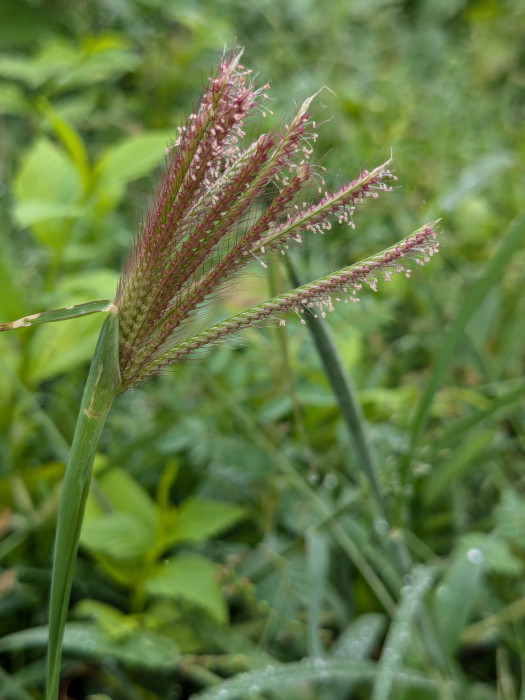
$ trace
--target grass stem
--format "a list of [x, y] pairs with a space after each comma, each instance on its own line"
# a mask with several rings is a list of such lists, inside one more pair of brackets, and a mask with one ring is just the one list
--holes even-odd
[[108, 412], [120, 386], [120, 377], [118, 357], [118, 315], [110, 312], [102, 328], [87, 380], [64, 478], [58, 517], [54, 551], [49, 612], [49, 632], [46, 700], [58, 700], [63, 637], [81, 528], [90, 484], [95, 453]]

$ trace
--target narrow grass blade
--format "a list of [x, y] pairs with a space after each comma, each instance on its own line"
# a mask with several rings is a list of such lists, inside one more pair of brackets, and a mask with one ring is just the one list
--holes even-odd
[[62, 641], [67, 612], [80, 533], [92, 472], [93, 462], [98, 441], [109, 410], [120, 386], [120, 377], [118, 355], [118, 315], [111, 312], [103, 325], [88, 377], [64, 479], [58, 517], [53, 563], [50, 600], [48, 660], [47, 700], [57, 700], [62, 650]]
[[[386, 518], [386, 509], [381, 492], [377, 470], [366, 437], [366, 430], [365, 421], [352, 381], [343, 364], [327, 324], [320, 318], [311, 313], [305, 313], [304, 317], [312, 336], [324, 368], [340, 407], [341, 414], [352, 436], [359, 459], [360, 465], [371, 489], [378, 510], [382, 517]], [[300, 287], [301, 283], [291, 262], [288, 258], [287, 266], [291, 282], [294, 287]]]
[[458, 646], [461, 635], [473, 611], [476, 600], [482, 586], [484, 570], [484, 556], [481, 550], [474, 547], [468, 551], [456, 551], [444, 576], [440, 581], [433, 602], [434, 616], [439, 637], [451, 656]]
[[11, 676], [5, 671], [0, 668], [0, 698], [9, 698], [12, 700], [32, 700], [33, 696], [29, 692], [25, 690], [15, 677]]
[[462, 444], [435, 468], [423, 485], [422, 497], [424, 505], [429, 506], [435, 502], [446, 490], [452, 487], [453, 482], [457, 482], [470, 467], [475, 467], [479, 462], [479, 457], [488, 449], [490, 444], [494, 439], [494, 429], [485, 431], [478, 430], [466, 435]]
[[333, 511], [300, 474], [293, 463], [289, 460], [270, 442], [259, 428], [255, 420], [245, 408], [241, 408], [231, 397], [228, 393], [222, 390], [211, 374], [207, 373], [207, 384], [216, 396], [220, 397], [222, 405], [229, 410], [250, 437], [253, 442], [266, 452], [277, 468], [287, 479], [289, 483], [313, 508], [322, 524], [331, 532], [334, 539], [360, 572], [386, 611], [390, 614], [394, 614], [395, 608], [395, 603], [383, 582], [345, 529], [337, 520], [338, 513]]
[[391, 691], [396, 679], [396, 675], [400, 672], [404, 655], [410, 643], [410, 628], [416, 620], [421, 608], [423, 599], [431, 585], [434, 577], [434, 570], [428, 567], [417, 566], [412, 569], [412, 582], [402, 590], [402, 598], [387, 636], [378, 666], [378, 673], [375, 678], [372, 695], [372, 700], [388, 700], [391, 696]]
[[[377, 664], [367, 661], [358, 661], [318, 659], [304, 659], [300, 662], [273, 666], [263, 669], [241, 674], [209, 689], [191, 696], [191, 700], [232, 700], [239, 698], [246, 700], [260, 693], [283, 690], [285, 687], [291, 690], [306, 682], [314, 682], [327, 683], [331, 681], [344, 681], [369, 685], [378, 674]], [[393, 674], [393, 681], [403, 687], [437, 692], [434, 683], [424, 674], [405, 669], [397, 669]]]
[[411, 441], [409, 451], [403, 466], [405, 474], [409, 467], [414, 452], [425, 426], [433, 399], [441, 383], [466, 326], [477, 309], [490, 290], [500, 279], [505, 267], [513, 255], [523, 243], [525, 236], [525, 214], [514, 220], [505, 236], [500, 243], [494, 255], [487, 263], [481, 275], [474, 283], [466, 294], [462, 302], [457, 315], [446, 333], [436, 358], [431, 375], [420, 403], [411, 428]]
[[492, 416], [502, 408], [509, 406], [522, 399], [525, 394], [525, 381], [521, 380], [512, 389], [488, 399], [488, 405], [484, 408], [479, 409], [462, 419], [455, 421], [449, 428], [445, 430], [441, 436], [434, 440], [431, 446], [433, 451], [436, 452], [448, 446], [461, 440], [471, 429]]
[[323, 652], [320, 633], [322, 609], [326, 588], [329, 563], [329, 548], [326, 536], [320, 533], [315, 529], [311, 529], [306, 533], [307, 555], [307, 564], [309, 593], [307, 605], [309, 642], [309, 654], [314, 657], [321, 657]]
[[42, 312], [21, 318], [13, 322], [0, 324], [0, 332], [19, 328], [23, 327], [27, 327], [43, 323], [60, 321], [92, 314], [100, 312], [107, 312], [111, 310], [113, 306], [113, 302], [106, 300], [99, 300], [54, 310]]
[[362, 660], [371, 655], [374, 648], [377, 645], [386, 625], [386, 619], [385, 615], [377, 613], [367, 613], [352, 621], [344, 631], [339, 636], [330, 649], [331, 658], [351, 660]]

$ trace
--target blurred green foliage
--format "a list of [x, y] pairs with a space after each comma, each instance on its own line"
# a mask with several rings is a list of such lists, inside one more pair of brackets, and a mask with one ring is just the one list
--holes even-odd
[[[423, 270], [341, 309], [329, 319], [341, 360], [353, 378], [366, 421], [364, 428], [391, 521], [379, 517], [353, 442], [307, 329], [293, 324], [247, 336], [118, 399], [103, 437], [73, 590], [73, 606], [65, 640], [64, 691], [72, 698], [266, 698], [315, 700], [457, 698], [516, 700], [525, 697], [525, 527], [524, 468], [525, 224], [511, 222], [524, 211], [525, 15], [521, 0], [290, 0], [284, 4], [269, 0], [76, 0], [0, 0], [0, 322], [46, 309], [114, 296], [120, 262], [139, 224], [164, 151], [225, 45], [245, 45], [245, 63], [272, 86], [275, 117], [266, 116], [267, 127], [276, 126], [322, 84], [330, 88], [318, 96], [319, 152], [333, 185], [394, 152], [401, 188], [358, 213], [355, 235], [343, 227], [292, 252], [303, 279], [311, 279], [391, 244], [427, 220], [443, 217], [442, 254]], [[87, 367], [102, 322], [97, 315], [0, 336], [0, 698], [42, 698], [50, 561], [59, 490]], [[269, 282], [259, 277], [227, 293], [220, 310], [244, 307], [287, 281], [284, 266]]]

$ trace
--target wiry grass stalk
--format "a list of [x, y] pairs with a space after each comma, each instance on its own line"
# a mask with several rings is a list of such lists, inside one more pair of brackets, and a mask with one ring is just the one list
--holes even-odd
[[[313, 314], [309, 313], [305, 317], [320, 358], [338, 402], [342, 417], [346, 424], [353, 439], [360, 467], [367, 481], [374, 499], [375, 509], [382, 519], [388, 522], [387, 508], [381, 491], [379, 478], [374, 458], [366, 436], [365, 419], [351, 378], [344, 366], [337, 350], [331, 333], [322, 320]], [[300, 281], [290, 260], [286, 261], [291, 282], [296, 287], [300, 287]]]
[[[438, 249], [436, 223], [427, 224], [391, 248], [247, 310], [205, 330], [196, 330], [201, 308], [252, 262], [273, 251], [285, 252], [291, 243], [300, 243], [302, 237], [329, 232], [335, 222], [354, 228], [354, 215], [359, 204], [390, 190], [393, 176], [390, 159], [369, 172], [364, 169], [357, 178], [333, 192], [326, 190], [321, 168], [309, 162], [317, 136], [311, 110], [312, 96], [301, 105], [292, 121], [279, 131], [262, 134], [252, 143], [246, 143], [246, 124], [253, 114], [265, 114], [268, 86], [255, 87], [250, 71], [240, 65], [241, 51], [225, 54], [195, 110], [179, 128], [179, 137], [167, 153], [166, 171], [123, 268], [115, 302], [90, 302], [79, 307], [37, 314], [0, 327], [1, 331], [103, 311], [110, 311], [98, 343], [85, 390], [66, 471], [58, 518], [52, 578], [49, 631], [47, 700], [57, 700], [62, 641], [83, 515], [90, 483], [94, 455], [107, 413], [116, 395], [131, 388], [175, 363], [180, 363], [207, 346], [227, 339], [234, 332], [263, 323], [285, 324], [284, 315], [292, 311], [305, 323], [304, 314], [324, 317], [338, 302], [359, 301], [358, 293], [366, 286], [375, 291], [380, 278], [388, 281], [394, 272], [410, 276], [410, 260], [423, 266]], [[353, 561], [365, 571], [386, 608], [392, 608], [392, 600], [348, 536], [334, 523], [331, 527]], [[290, 470], [287, 474], [299, 490], [303, 481]], [[309, 202], [312, 191], [317, 192], [318, 202]]]
[[84, 512], [90, 485], [94, 458], [99, 439], [111, 405], [120, 388], [120, 375], [118, 359], [118, 316], [115, 309], [109, 313], [102, 329], [92, 362], [81, 405], [63, 484], [57, 524], [54, 552], [50, 600], [47, 682], [47, 700], [55, 700], [58, 696], [63, 633], [66, 620], [75, 562]]

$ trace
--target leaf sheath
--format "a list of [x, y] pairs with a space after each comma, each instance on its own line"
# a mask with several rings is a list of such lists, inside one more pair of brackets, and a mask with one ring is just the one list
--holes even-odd
[[108, 316], [102, 328], [87, 380], [64, 479], [59, 509], [54, 552], [50, 599], [47, 691], [46, 700], [57, 700], [60, 675], [61, 649], [83, 516], [90, 484], [95, 453], [108, 412], [120, 386], [120, 375], [118, 359], [118, 315], [112, 311]]

